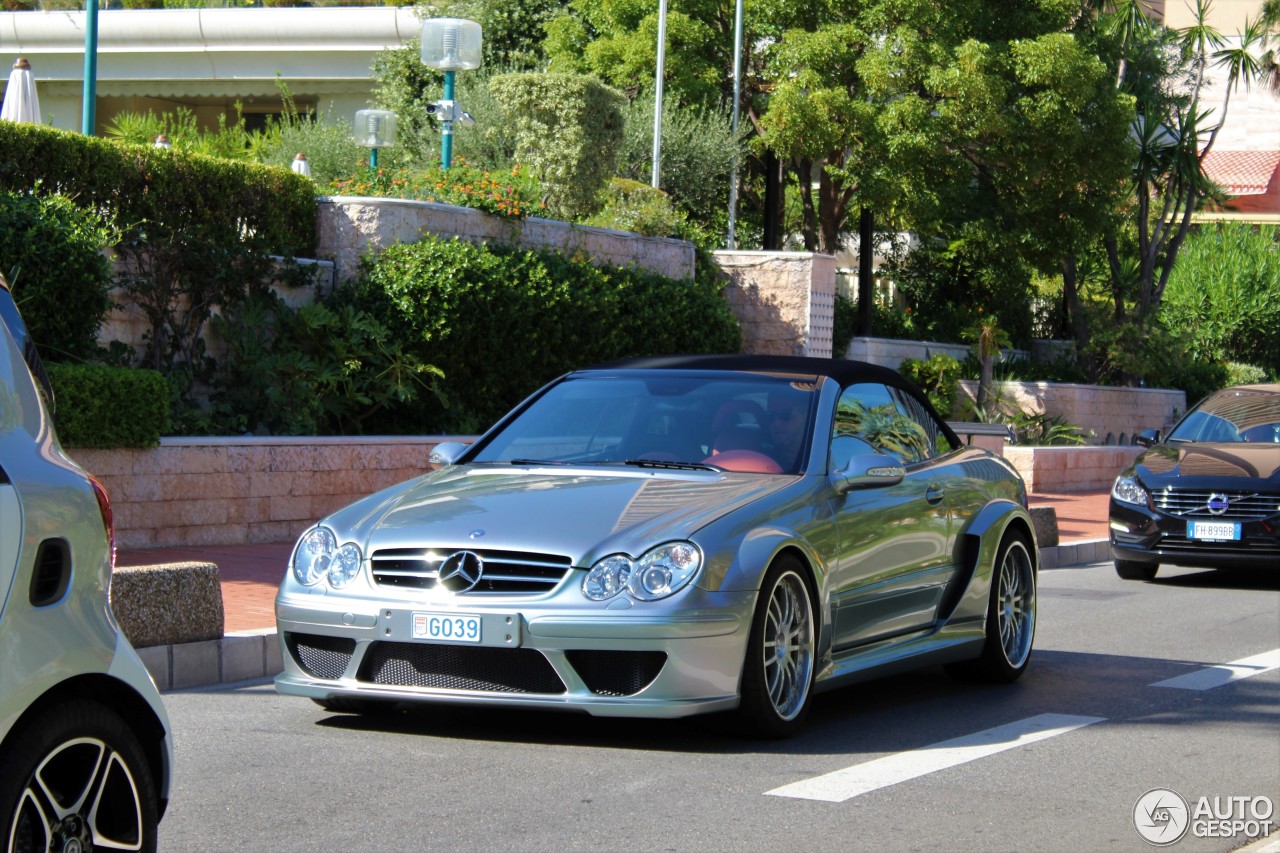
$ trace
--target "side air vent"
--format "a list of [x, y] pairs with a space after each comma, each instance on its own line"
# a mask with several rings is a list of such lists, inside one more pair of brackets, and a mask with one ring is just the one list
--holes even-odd
[[42, 607], [55, 603], [61, 599], [69, 586], [71, 574], [70, 550], [67, 541], [60, 539], [48, 539], [41, 543], [37, 552], [29, 593], [31, 606]]

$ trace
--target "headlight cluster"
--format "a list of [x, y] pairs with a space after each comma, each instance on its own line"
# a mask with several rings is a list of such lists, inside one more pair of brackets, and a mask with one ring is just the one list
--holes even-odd
[[292, 563], [294, 576], [302, 585], [313, 586], [326, 578], [331, 587], [339, 589], [348, 585], [358, 575], [363, 559], [361, 551], [356, 544], [348, 542], [339, 547], [334, 533], [325, 527], [316, 527], [303, 534], [293, 552]]
[[1115, 481], [1111, 494], [1117, 501], [1142, 506], [1148, 506], [1148, 493], [1138, 482], [1135, 478], [1127, 476], [1120, 476]]
[[626, 555], [612, 555], [599, 561], [591, 568], [582, 584], [583, 595], [594, 601], [607, 600], [625, 591], [633, 598], [642, 601], [654, 601], [670, 596], [690, 583], [700, 568], [702, 556], [697, 546], [688, 542], [674, 542], [653, 548], [636, 561]]

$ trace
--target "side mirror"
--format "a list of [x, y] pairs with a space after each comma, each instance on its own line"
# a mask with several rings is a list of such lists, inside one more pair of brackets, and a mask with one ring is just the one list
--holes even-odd
[[843, 470], [834, 472], [831, 476], [834, 485], [838, 492], [842, 494], [855, 488], [876, 488], [896, 485], [901, 482], [905, 475], [905, 469], [901, 463], [891, 457], [881, 454], [858, 454], [851, 457], [849, 463]]
[[429, 464], [438, 467], [444, 467], [454, 464], [467, 448], [469, 446], [461, 442], [443, 442], [434, 446], [430, 453], [428, 459]]
[[1134, 443], [1145, 448], [1149, 448], [1160, 442], [1160, 430], [1156, 429], [1145, 429], [1134, 436]]

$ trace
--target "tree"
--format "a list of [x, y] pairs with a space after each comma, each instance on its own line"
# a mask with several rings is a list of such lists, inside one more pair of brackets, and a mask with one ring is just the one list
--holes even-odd
[[[1099, 7], [1078, 21], [1077, 34], [1112, 61], [1117, 90], [1131, 96], [1135, 107], [1130, 129], [1134, 152], [1129, 181], [1130, 199], [1105, 231], [1101, 243], [1111, 304], [1110, 327], [1137, 329], [1125, 336], [1138, 341], [1157, 314], [1179, 251], [1190, 229], [1192, 214], [1218, 192], [1203, 173], [1203, 164], [1227, 115], [1232, 91], [1239, 85], [1265, 76], [1266, 70], [1256, 52], [1267, 43], [1262, 19], [1247, 22], [1237, 45], [1230, 47], [1222, 35], [1207, 25], [1208, 1], [1196, 0], [1196, 23], [1177, 33], [1148, 18], [1139, 0], [1122, 0]], [[1096, 375], [1105, 370], [1080, 298], [1076, 253], [1067, 253], [1063, 265], [1066, 306], [1087, 371]], [[1206, 75], [1212, 64], [1227, 69], [1226, 95], [1216, 114], [1205, 105]]]

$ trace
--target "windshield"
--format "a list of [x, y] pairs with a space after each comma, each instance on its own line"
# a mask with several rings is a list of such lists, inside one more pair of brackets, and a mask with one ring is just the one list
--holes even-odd
[[1280, 443], [1280, 394], [1257, 391], [1233, 390], [1213, 395], [1205, 399], [1172, 430], [1167, 440], [1173, 442], [1263, 443]]
[[488, 442], [468, 461], [517, 464], [629, 464], [647, 467], [707, 467], [756, 473], [797, 473], [808, 446], [816, 392], [816, 380], [737, 374], [678, 373], [671, 371], [637, 371], [635, 375], [587, 375], [570, 378], [552, 387]]

